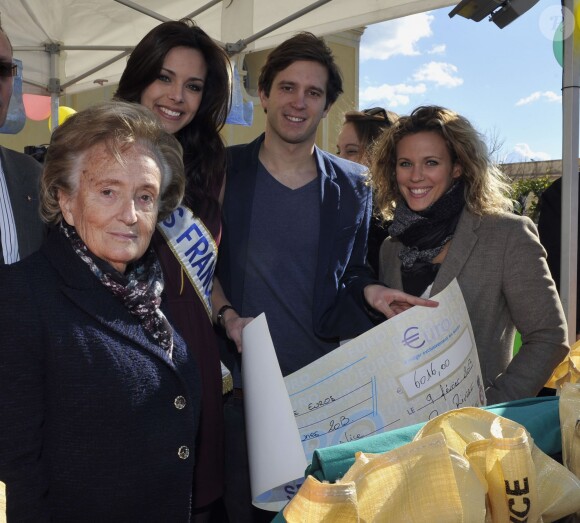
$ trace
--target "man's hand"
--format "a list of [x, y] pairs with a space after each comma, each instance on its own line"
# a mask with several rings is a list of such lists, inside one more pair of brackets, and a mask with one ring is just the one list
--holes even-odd
[[437, 307], [439, 303], [432, 300], [428, 300], [416, 297], [399, 290], [394, 289], [375, 284], [364, 287], [364, 297], [369, 306], [385, 315], [387, 318], [391, 318], [415, 305], [430, 307]]
[[231, 311], [231, 314], [224, 318], [223, 325], [226, 334], [229, 339], [235, 343], [238, 353], [242, 353], [242, 329], [255, 318], [251, 317], [246, 317], [242, 318], [235, 313], [235, 311]]

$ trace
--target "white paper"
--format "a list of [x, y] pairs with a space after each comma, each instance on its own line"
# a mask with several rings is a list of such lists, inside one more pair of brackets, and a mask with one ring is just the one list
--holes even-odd
[[279, 511], [283, 505], [279, 501], [287, 498], [282, 493], [276, 494], [276, 487], [287, 484], [294, 480], [299, 480], [303, 477], [307, 462], [288, 394], [278, 362], [266, 320], [265, 314], [261, 314], [245, 327], [242, 334], [243, 352], [242, 376], [244, 391], [244, 404], [248, 453], [251, 475], [251, 490], [254, 504], [264, 509]]
[[[265, 377], [281, 376], [280, 371], [266, 370], [265, 365], [278, 365], [264, 319], [255, 324], [255, 330], [262, 329], [261, 338], [244, 338], [244, 393], [258, 381], [262, 384], [257, 398], [245, 396], [247, 408], [254, 401], [263, 401], [267, 395], [273, 411], [289, 408], [292, 421], [286, 416], [275, 423], [275, 427], [262, 428], [263, 423], [270, 422], [262, 408], [253, 409], [255, 417], [247, 418], [247, 427], [252, 426], [252, 433], [264, 436], [270, 430], [269, 452], [281, 459], [295, 451], [295, 443], [289, 441], [297, 431], [306, 459], [310, 460], [314, 450], [429, 420], [442, 413], [460, 407], [485, 405], [485, 395], [473, 332], [461, 290], [455, 279], [445, 290], [432, 298], [440, 303], [437, 308], [414, 307], [341, 346], [322, 358], [284, 378], [285, 387], [265, 382]], [[251, 457], [252, 489], [256, 505], [278, 510], [292, 497], [301, 483], [296, 477], [296, 467], [287, 472], [277, 469], [275, 480], [254, 487], [254, 478], [260, 467], [273, 468], [270, 458], [256, 463]], [[263, 488], [272, 486], [276, 481], [283, 487], [267, 492]], [[265, 443], [253, 445], [254, 456]], [[284, 396], [285, 390], [291, 399], [275, 399], [275, 395]], [[249, 353], [260, 355], [249, 363]]]

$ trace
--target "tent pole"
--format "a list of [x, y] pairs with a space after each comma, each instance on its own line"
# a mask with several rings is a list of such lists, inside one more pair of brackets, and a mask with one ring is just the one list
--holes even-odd
[[48, 88], [51, 98], [51, 134], [58, 125], [59, 99], [61, 92], [59, 74], [60, 50], [60, 45], [56, 43], [51, 43], [46, 45], [45, 49], [49, 54], [49, 79]]
[[580, 77], [580, 54], [575, 47], [580, 38], [574, 15], [580, 5], [580, 0], [562, 0], [563, 10], [563, 33], [565, 37], [563, 42], [562, 103], [563, 116], [562, 175], [562, 213], [561, 244], [562, 248], [560, 289], [562, 301], [568, 324], [568, 331], [570, 343], [575, 341], [578, 328], [576, 324], [576, 314], [578, 251], [578, 206], [579, 168], [578, 164], [579, 144], [579, 99]]
[[115, 0], [116, 2], [126, 6], [135, 10], [141, 13], [149, 16], [162, 22], [170, 21], [171, 19], [164, 16], [156, 12], [139, 5], [131, 0]]
[[[164, 16], [156, 12], [142, 6], [130, 0], [115, 0], [116, 2], [126, 6], [139, 12], [161, 21], [162, 22], [170, 21], [171, 19]], [[211, 7], [221, 2], [223, 0], [211, 0], [211, 1], [202, 6], [185, 17], [188, 18], [193, 18], [198, 15], [202, 13]]]
[[235, 43], [226, 43], [226, 50], [230, 56], [237, 54], [244, 50], [247, 46], [249, 44], [255, 41], [269, 33], [306, 14], [331, 1], [332, 0], [318, 0], [318, 1], [269, 26], [255, 34], [250, 36]]
[[199, 8], [188, 15], [187, 14], [187, 18], [194, 18], [214, 5], [215, 5], [222, 2], [222, 0], [211, 0], [211, 1], [204, 5]]
[[72, 85], [97, 72], [101, 70], [111, 64], [125, 57], [130, 54], [131, 50], [127, 50], [122, 52], [122, 53], [99, 65], [74, 78], [72, 81], [65, 83], [61, 85], [61, 89], [65, 89]]

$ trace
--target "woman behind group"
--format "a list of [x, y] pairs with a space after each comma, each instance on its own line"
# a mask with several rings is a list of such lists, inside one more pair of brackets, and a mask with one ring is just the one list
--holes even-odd
[[381, 136], [382, 132], [395, 122], [398, 116], [395, 112], [384, 110], [381, 106], [361, 111], [350, 111], [345, 113], [342, 127], [337, 139], [337, 155], [341, 157], [366, 166], [370, 166], [372, 148], [377, 139]]
[[[337, 156], [369, 167], [371, 162], [371, 153], [373, 146], [384, 130], [397, 120], [397, 114], [379, 107], [359, 111], [352, 111], [345, 113], [342, 127], [337, 140]], [[383, 241], [388, 235], [387, 228], [388, 222], [383, 221], [377, 214], [376, 209], [371, 218], [368, 239], [368, 250], [367, 259], [374, 271], [378, 274], [378, 259], [380, 247]]]
[[163, 285], [161, 269], [150, 242], [157, 221], [172, 212], [182, 199], [185, 185], [181, 147], [173, 137], [164, 131], [150, 112], [136, 105], [108, 102], [75, 114], [55, 130], [46, 156], [41, 183], [41, 215], [53, 227], [41, 249], [17, 264], [0, 267], [0, 354], [0, 480], [6, 483], [8, 522], [189, 522], [194, 458], [193, 453], [200, 401], [199, 380], [194, 359], [159, 307]]
[[167, 131], [175, 135], [183, 147], [187, 186], [183, 206], [159, 227], [153, 239], [153, 244], [161, 262], [166, 282], [166, 292], [171, 321], [183, 337], [198, 363], [203, 393], [195, 472], [193, 505], [196, 510], [195, 522], [209, 519], [211, 504], [223, 495], [223, 456], [224, 452], [222, 382], [219, 353], [212, 320], [227, 302], [216, 279], [212, 289], [213, 275], [221, 232], [221, 213], [220, 204], [225, 172], [225, 148], [219, 133], [225, 122], [230, 107], [230, 64], [227, 55], [204, 31], [189, 20], [164, 22], [152, 29], [137, 45], [131, 54], [115, 95], [119, 99], [140, 103], [152, 111]]
[[[376, 204], [385, 219], [394, 219], [380, 253], [380, 279], [388, 285], [418, 296], [431, 296], [441, 291], [456, 277], [461, 287], [472, 323], [489, 404], [535, 396], [569, 350], [565, 317], [534, 224], [528, 218], [516, 216], [511, 212], [511, 202], [505, 195], [508, 189], [499, 171], [490, 161], [485, 143], [467, 119], [447, 109], [435, 106], [418, 107], [408, 116], [402, 116], [383, 136], [378, 146], [371, 171]], [[521, 334], [523, 344], [512, 360], [513, 344], [516, 328]]]

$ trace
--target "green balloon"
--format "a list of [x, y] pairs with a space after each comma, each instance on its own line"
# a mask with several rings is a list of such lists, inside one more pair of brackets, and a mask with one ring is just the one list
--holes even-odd
[[563, 38], [564, 40], [563, 31], [563, 22], [561, 22], [557, 28], [554, 34], [553, 43], [553, 52], [556, 59], [560, 66], [563, 66]]

